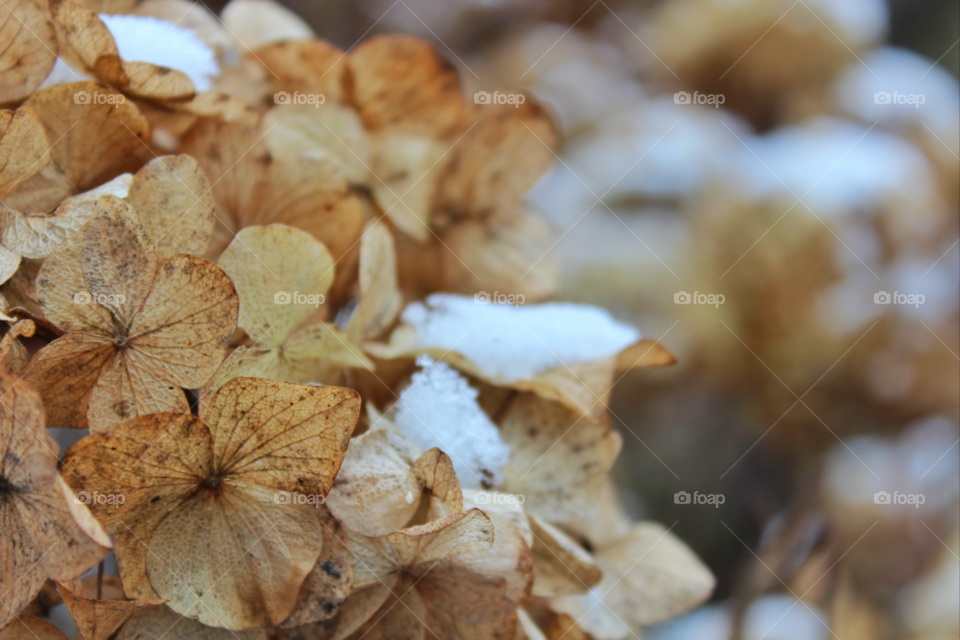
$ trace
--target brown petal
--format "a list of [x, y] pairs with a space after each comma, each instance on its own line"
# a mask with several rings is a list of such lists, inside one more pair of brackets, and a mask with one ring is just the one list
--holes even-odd
[[[149, 132], [148, 125], [133, 103], [114, 90], [94, 82], [87, 81], [52, 86], [35, 92], [24, 104], [36, 111], [46, 129], [47, 137], [51, 144], [52, 166], [56, 168], [56, 176], [47, 180], [64, 190], [64, 197], [100, 184], [130, 158], [131, 153], [140, 149]], [[77, 103], [74, 96], [84, 91], [89, 97], [98, 92], [105, 102]]]
[[575, 541], [560, 530], [535, 516], [530, 515], [530, 525], [535, 540], [532, 547], [534, 576], [533, 595], [548, 597], [563, 595], [575, 595], [584, 593], [601, 579], [602, 573], [588, 552]]
[[502, 439], [510, 446], [511, 454], [504, 468], [504, 488], [513, 493], [524, 495], [527, 510], [549, 520], [561, 522], [574, 517], [589, 506], [599, 493], [620, 449], [622, 440], [619, 434], [609, 426], [580, 416], [557, 403], [546, 401], [532, 394], [520, 394], [507, 408], [499, 422]]
[[7, 26], [0, 36], [0, 67], [3, 71], [0, 75], [0, 103], [10, 103], [19, 101], [30, 95], [45, 79], [53, 67], [57, 56], [58, 46], [55, 30], [42, 4], [27, 0], [12, 0], [0, 6], [0, 23]]
[[121, 625], [141, 608], [163, 604], [163, 600], [126, 600], [92, 599], [88, 597], [86, 591], [74, 592], [67, 584], [60, 582], [58, 588], [70, 615], [82, 640], [108, 640]]
[[66, 640], [66, 636], [56, 627], [46, 620], [30, 615], [21, 615], [0, 630], [0, 640]]
[[0, 200], [16, 188], [21, 182], [44, 169], [50, 160], [49, 144], [41, 121], [36, 113], [28, 107], [23, 107], [14, 112], [0, 111], [0, 176]]
[[367, 39], [348, 55], [347, 95], [349, 100], [357, 107], [366, 125], [372, 130], [391, 129], [440, 137], [451, 130], [463, 115], [464, 105], [455, 68], [429, 44], [413, 37], [400, 35], [386, 35]]
[[294, 92], [320, 94], [329, 102], [342, 100], [343, 90], [343, 79], [346, 67], [344, 60], [345, 52], [339, 48], [323, 40], [315, 38], [298, 40], [287, 40], [270, 44], [256, 49], [251, 56], [266, 69], [266, 76], [272, 83], [275, 91], [284, 90], [292, 94]]
[[508, 105], [479, 107], [472, 112], [471, 127], [448, 155], [442, 172], [438, 179], [440, 204], [452, 218], [470, 216], [484, 216], [506, 208], [526, 193], [549, 167], [555, 158], [553, 151], [559, 143], [557, 130], [546, 111], [530, 99], [517, 107]]
[[4, 498], [0, 503], [0, 521], [4, 534], [0, 547], [0, 593], [4, 593], [0, 616], [0, 625], [6, 625], [37, 595], [47, 579], [73, 580], [98, 563], [108, 552], [111, 546], [110, 540], [86, 507], [75, 500], [73, 494], [57, 473], [58, 447], [44, 429], [44, 413], [40, 396], [25, 384], [14, 379], [4, 372], [0, 372], [0, 450], [5, 452], [0, 464]]
[[301, 586], [296, 608], [280, 627], [287, 629], [329, 619], [335, 615], [351, 593], [353, 585], [353, 559], [349, 544], [349, 533], [323, 506], [317, 509], [323, 540], [323, 550], [314, 567]]
[[350, 339], [358, 343], [364, 341], [378, 338], [393, 325], [402, 307], [402, 296], [399, 290], [397, 276], [397, 260], [394, 240], [389, 228], [381, 222], [369, 222], [366, 227], [360, 243], [359, 290], [360, 298], [356, 308], [352, 315], [346, 332]]
[[126, 200], [132, 205], [161, 258], [167, 258], [179, 253], [184, 253], [201, 256], [206, 252], [213, 226], [213, 201], [208, 180], [196, 160], [186, 155], [158, 157], [151, 161], [134, 175]]

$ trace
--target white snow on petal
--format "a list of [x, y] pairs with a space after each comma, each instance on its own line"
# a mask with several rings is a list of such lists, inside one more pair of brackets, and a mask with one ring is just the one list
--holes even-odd
[[568, 303], [552, 303], [524, 305], [500, 304], [480, 301], [476, 298], [449, 294], [432, 294], [425, 303], [413, 302], [403, 312], [402, 319], [417, 331], [418, 347], [444, 349], [458, 352], [476, 364], [486, 375], [503, 382], [528, 379], [543, 371], [612, 356], [640, 339], [640, 332], [630, 325], [617, 321], [606, 310], [588, 305]]
[[426, 356], [420, 356], [416, 363], [423, 369], [413, 375], [411, 383], [401, 394], [396, 407], [394, 422], [399, 431], [423, 451], [437, 446], [450, 456], [462, 487], [496, 486], [503, 482], [502, 469], [510, 454], [510, 449], [500, 438], [498, 429], [477, 403], [477, 390], [471, 387], [463, 376], [445, 363], [437, 362]]
[[180, 71], [190, 78], [196, 91], [204, 91], [212, 88], [211, 78], [220, 74], [214, 51], [191, 31], [164, 20], [145, 16], [99, 14], [99, 18], [103, 21], [114, 38], [121, 58], [125, 61], [144, 62]]

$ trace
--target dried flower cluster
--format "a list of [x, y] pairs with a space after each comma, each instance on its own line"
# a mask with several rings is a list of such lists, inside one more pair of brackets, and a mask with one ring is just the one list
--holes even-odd
[[[0, 311], [8, 328], [0, 348], [0, 639], [63, 637], [35, 614], [62, 600], [83, 640], [185, 638], [619, 638], [695, 606], [710, 595], [714, 578], [685, 545], [657, 523], [632, 522], [617, 504], [608, 475], [622, 444], [605, 408], [618, 373], [674, 361], [665, 349], [596, 307], [562, 303], [502, 304], [472, 295], [480, 291], [532, 303], [548, 298], [556, 284], [546, 228], [519, 200], [551, 163], [558, 135], [548, 115], [531, 97], [521, 106], [467, 105], [455, 71], [430, 45], [410, 37], [376, 36], [346, 53], [316, 38], [293, 16], [261, 0], [236, 0], [225, 9], [222, 22], [183, 0], [89, 2], [20, 0], [3, 6], [4, 22], [24, 27], [0, 30], [0, 97], [9, 110], [0, 112]], [[149, 48], [204, 51], [181, 68], [159, 65]], [[62, 456], [47, 428], [88, 429]], [[87, 575], [113, 552], [120, 575]], [[159, 27], [169, 37], [137, 43]]]

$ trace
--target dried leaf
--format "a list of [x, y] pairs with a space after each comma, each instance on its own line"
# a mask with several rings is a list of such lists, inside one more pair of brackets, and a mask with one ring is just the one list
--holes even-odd
[[663, 366], [676, 364], [676, 357], [657, 341], [644, 339], [620, 352], [617, 359], [616, 372], [621, 373], [635, 369], [653, 366]]
[[347, 96], [357, 108], [367, 127], [374, 131], [385, 129], [441, 137], [455, 127], [463, 115], [464, 105], [456, 69], [429, 44], [413, 37], [401, 35], [385, 35], [367, 39], [348, 54]]
[[49, 420], [56, 425], [97, 430], [135, 416], [161, 411], [183, 412], [189, 409], [182, 388], [198, 388], [207, 382], [222, 362], [230, 335], [234, 330], [239, 299], [229, 278], [217, 266], [184, 253], [162, 260], [151, 246], [130, 205], [113, 196], [105, 196], [97, 202], [97, 215], [46, 259], [37, 279], [38, 295], [45, 315], [67, 334], [41, 349], [33, 359], [26, 378], [44, 396]]
[[0, 627], [8, 624], [39, 592], [47, 579], [74, 580], [102, 560], [112, 546], [109, 538], [81, 501], [77, 500], [57, 472], [58, 446], [45, 430], [43, 406], [40, 396], [25, 384], [4, 371], [0, 371], [0, 450], [5, 452], [0, 464], [0, 521], [4, 533], [0, 547], [0, 593], [4, 594], [0, 614]]
[[323, 500], [341, 463], [359, 412], [359, 397], [349, 389], [297, 385], [240, 377], [227, 383], [201, 407], [200, 416], [165, 414], [142, 416], [81, 440], [68, 451], [64, 462], [75, 470], [77, 485], [88, 491], [124, 492], [124, 504], [96, 510], [105, 527], [115, 535], [124, 585], [136, 598], [164, 597], [174, 610], [208, 624], [236, 630], [278, 624], [289, 616], [298, 602], [289, 595], [297, 592], [321, 555], [322, 541], [315, 505], [280, 495], [287, 492]]

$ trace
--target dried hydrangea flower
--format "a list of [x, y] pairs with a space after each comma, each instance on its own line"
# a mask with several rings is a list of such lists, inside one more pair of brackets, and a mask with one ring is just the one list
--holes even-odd
[[0, 54], [3, 58], [3, 70], [0, 74], [0, 103], [5, 104], [17, 102], [27, 97], [45, 80], [56, 60], [58, 47], [55, 31], [50, 21], [49, 11], [43, 4], [27, 0], [13, 0], [0, 7], [0, 24], [19, 22], [22, 28], [7, 28], [0, 35]]
[[124, 503], [97, 508], [97, 515], [114, 536], [125, 589], [136, 598], [165, 598], [172, 609], [206, 624], [235, 630], [281, 624], [299, 604], [291, 595], [298, 592], [324, 550], [316, 505], [301, 501], [297, 496], [323, 501], [340, 466], [359, 412], [359, 397], [351, 390], [332, 387], [314, 387], [238, 377], [223, 385], [197, 416], [166, 413], [141, 416], [85, 438], [69, 449], [64, 462], [77, 472], [76, 485], [87, 491], [124, 494]]
[[[39, 592], [48, 578], [59, 580], [74, 580], [102, 560], [112, 547], [110, 539], [82, 501], [75, 499], [74, 493], [57, 472], [59, 446], [45, 431], [43, 404], [40, 396], [23, 382], [0, 370], [0, 466], [0, 520], [4, 534], [0, 547], [0, 592], [3, 596], [0, 612], [0, 627], [7, 625]], [[17, 335], [33, 335], [33, 324], [27, 321], [15, 326], [0, 343], [0, 353], [6, 355]]]
[[151, 243], [130, 204], [108, 194], [97, 201], [97, 214], [77, 233], [56, 249], [45, 261], [36, 280], [42, 313], [66, 333], [36, 353], [28, 368], [25, 379], [42, 394], [50, 422], [59, 426], [97, 430], [131, 417], [161, 411], [184, 412], [190, 410], [183, 388], [198, 388], [207, 382], [221, 364], [236, 323], [238, 299], [231, 281], [217, 266], [185, 253], [164, 258]]
[[233, 281], [240, 300], [238, 326], [246, 332], [255, 345], [236, 349], [224, 363], [214, 378], [213, 385], [218, 385], [233, 377], [250, 376], [300, 383], [312, 382], [337, 383], [345, 367], [370, 368], [374, 366], [360, 349], [335, 327], [327, 323], [304, 324], [322, 306], [334, 278], [334, 262], [325, 246], [305, 231], [282, 225], [248, 227], [240, 231], [221, 256], [218, 264]]

